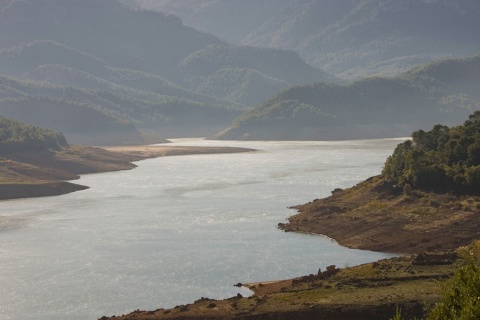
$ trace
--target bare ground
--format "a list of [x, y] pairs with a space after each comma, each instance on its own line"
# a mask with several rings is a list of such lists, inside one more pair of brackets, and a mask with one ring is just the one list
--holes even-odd
[[253, 151], [252, 149], [219, 147], [193, 147], [155, 146], [109, 147], [102, 148], [78, 146], [71, 146], [60, 151], [52, 152], [12, 152], [8, 154], [2, 154], [0, 161], [0, 200], [59, 195], [67, 193], [86, 189], [88, 187], [64, 181], [78, 179], [80, 174], [95, 173], [132, 169], [136, 167], [132, 162], [154, 157], [180, 155], [223, 153], [231, 153]]
[[417, 253], [427, 251], [445, 251], [469, 244], [476, 239], [480, 239], [480, 197], [476, 195], [464, 195], [442, 194], [414, 191], [407, 195], [384, 182], [381, 177], [373, 177], [349, 189], [335, 191], [330, 197], [314, 200], [313, 202], [295, 207], [299, 212], [296, 216], [290, 217], [288, 223], [278, 225], [282, 230], [321, 234], [333, 238], [342, 245], [347, 247], [377, 251], [403, 253]]

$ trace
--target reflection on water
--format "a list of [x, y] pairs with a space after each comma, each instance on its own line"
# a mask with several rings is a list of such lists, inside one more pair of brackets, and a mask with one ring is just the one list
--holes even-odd
[[241, 290], [232, 284], [281, 279], [313, 273], [331, 264], [342, 267], [380, 259], [390, 255], [345, 249], [326, 237], [282, 232], [275, 227], [295, 212], [286, 208], [329, 195], [331, 190], [350, 186], [380, 171], [385, 160], [399, 141], [393, 140], [330, 142], [225, 142], [180, 140], [175, 143], [182, 145], [224, 145], [255, 148], [263, 151], [241, 154], [178, 156], [141, 161], [135, 170], [83, 176], [79, 183], [89, 185], [90, 189], [63, 196], [0, 202], [0, 318], [20, 320], [41, 319], [96, 319], [104, 315], [122, 314], [137, 309], [153, 309], [191, 302], [201, 297], [224, 298], [236, 295]]

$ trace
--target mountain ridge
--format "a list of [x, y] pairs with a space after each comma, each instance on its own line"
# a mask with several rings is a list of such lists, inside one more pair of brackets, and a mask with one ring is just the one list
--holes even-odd
[[230, 10], [232, 5], [229, 0], [207, 1], [195, 0], [180, 2], [172, 0], [123, 0], [124, 4], [134, 4], [140, 8], [162, 11], [180, 16], [186, 24], [203, 31], [218, 35], [224, 39], [238, 44], [288, 49], [296, 51], [309, 63], [341, 78], [355, 80], [370, 76], [395, 76], [417, 65], [428, 63], [434, 60], [469, 56], [480, 53], [480, 46], [476, 40], [480, 37], [478, 17], [480, 8], [476, 0], [449, 1], [423, 0], [418, 1], [402, 0], [395, 1], [383, 0], [352, 0], [344, 1], [318, 0], [295, 0], [259, 1], [242, 1], [242, 5], [237, 5], [235, 10]]
[[[167, 137], [206, 136], [225, 127], [242, 110], [248, 109], [279, 91], [304, 79], [320, 81], [334, 78], [326, 73], [307, 65], [297, 54], [288, 51], [233, 46], [213, 35], [197, 31], [184, 25], [178, 17], [144, 10], [132, 10], [114, 0], [94, 0], [80, 1], [40, 0], [33, 2], [14, 0], [2, 0], [0, 4], [0, 26], [2, 30], [0, 37], [0, 74], [16, 78], [21, 81], [34, 80], [63, 87], [65, 109], [73, 103], [84, 103], [85, 98], [77, 99], [82, 95], [96, 95], [95, 104], [88, 100], [88, 105], [105, 113], [112, 113], [134, 126], [137, 131], [146, 131]], [[200, 74], [192, 61], [186, 58], [199, 57], [209, 46], [217, 48], [210, 56], [216, 62]], [[298, 68], [288, 69], [289, 60], [305, 65], [303, 69]], [[114, 141], [115, 130], [111, 130], [111, 143], [125, 143], [124, 138]], [[268, 62], [268, 68], [262, 68], [265, 64], [254, 62], [257, 56]], [[74, 140], [88, 144], [99, 137], [90, 137], [85, 140]], [[110, 98], [99, 97], [99, 89], [110, 94]], [[235, 86], [232, 82], [235, 78], [242, 79], [243, 85]], [[136, 132], [130, 141], [143, 142]], [[229, 52], [228, 57], [221, 57], [220, 52]], [[204, 123], [194, 122], [195, 118], [204, 119]], [[42, 93], [48, 95], [48, 90], [41, 89]], [[235, 74], [234, 78], [228, 79], [231, 74]], [[85, 132], [85, 137], [92, 134]]]
[[[395, 78], [371, 77], [345, 85], [319, 83], [303, 86], [295, 86], [285, 90], [234, 120], [230, 128], [211, 137], [213, 139], [278, 140], [324, 140], [399, 137], [407, 136], [411, 131], [431, 126], [437, 123], [457, 124], [469, 114], [480, 108], [480, 97], [477, 89], [480, 84], [480, 55], [470, 58], [441, 61], [418, 67]], [[462, 77], [464, 73], [469, 75], [467, 81]]]

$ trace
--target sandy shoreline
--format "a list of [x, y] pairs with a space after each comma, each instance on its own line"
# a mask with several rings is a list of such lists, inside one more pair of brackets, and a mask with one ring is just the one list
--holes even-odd
[[257, 150], [253, 149], [234, 147], [218, 147], [196, 146], [174, 146], [164, 145], [160, 146], [156, 145], [144, 145], [142, 146], [113, 146], [99, 147], [108, 151], [146, 158], [151, 158], [167, 156], [189, 155], [202, 154], [210, 154], [233, 153], [251, 152]]

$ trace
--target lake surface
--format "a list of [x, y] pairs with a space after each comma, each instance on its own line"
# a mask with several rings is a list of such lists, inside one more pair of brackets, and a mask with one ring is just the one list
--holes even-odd
[[196, 140], [175, 140], [177, 145], [213, 145], [251, 147], [261, 151], [246, 153], [163, 157], [139, 162], [135, 170], [82, 176], [78, 182], [90, 186], [88, 190], [62, 196], [0, 202], [0, 319], [31, 320], [96, 319], [104, 315], [118, 315], [138, 309], [151, 310], [189, 303], [201, 297], [226, 298], [248, 291], [232, 286], [238, 283], [283, 279], [314, 273], [332, 264], [342, 267], [360, 264], [392, 256], [387, 254], [347, 249], [322, 236], [288, 233], [277, 230], [277, 225], [296, 212], [287, 208], [326, 196], [337, 187], [349, 187], [366, 178], [379, 173], [387, 157], [401, 139], [331, 142], [223, 142]]

